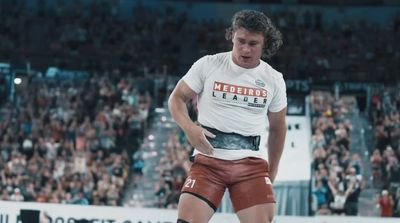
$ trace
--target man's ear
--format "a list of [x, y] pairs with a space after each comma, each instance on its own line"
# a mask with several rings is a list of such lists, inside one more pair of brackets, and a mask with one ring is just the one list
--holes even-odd
[[234, 38], [235, 32], [233, 31], [231, 31], [231, 37], [232, 45], [234, 42]]

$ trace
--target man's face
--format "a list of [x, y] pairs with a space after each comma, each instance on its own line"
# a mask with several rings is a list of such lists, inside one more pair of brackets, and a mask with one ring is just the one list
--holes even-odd
[[244, 28], [239, 28], [235, 31], [234, 31], [232, 40], [233, 44], [232, 54], [233, 58], [232, 58], [234, 63], [244, 68], [254, 68], [260, 63], [260, 59], [263, 51], [264, 41], [264, 37], [262, 33], [254, 32], [250, 32]]

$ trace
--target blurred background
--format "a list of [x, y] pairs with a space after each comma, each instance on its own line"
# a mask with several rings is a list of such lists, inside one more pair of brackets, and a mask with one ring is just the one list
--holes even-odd
[[[222, 0], [218, 1], [194, 0], [146, 0], [0, 0], [0, 200], [5, 201], [139, 208], [176, 209], [180, 191], [190, 166], [189, 156], [192, 149], [181, 130], [175, 125], [168, 112], [166, 100], [177, 82], [197, 59], [205, 55], [231, 50], [231, 42], [226, 40], [224, 35], [233, 13], [244, 8], [263, 11], [283, 33], [284, 45], [277, 55], [266, 61], [284, 75], [288, 94], [288, 133], [277, 181], [274, 186], [278, 202], [277, 214], [281, 216], [327, 216], [400, 217], [400, 0]], [[233, 213], [228, 197], [224, 199], [218, 212]], [[0, 223], [8, 215], [0, 212]], [[346, 197], [346, 202], [340, 202], [339, 196]]]

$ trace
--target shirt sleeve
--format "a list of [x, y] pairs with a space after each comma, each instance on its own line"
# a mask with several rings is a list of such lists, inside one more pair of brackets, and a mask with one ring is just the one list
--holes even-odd
[[276, 81], [276, 85], [274, 95], [270, 104], [268, 110], [272, 112], [278, 112], [285, 108], [287, 106], [287, 102], [286, 87], [285, 82], [283, 78], [282, 74], [280, 74]]
[[204, 83], [205, 79], [205, 71], [204, 67], [206, 63], [206, 57], [202, 57], [193, 64], [187, 73], [183, 76], [182, 80], [195, 92], [198, 94], [203, 90]]

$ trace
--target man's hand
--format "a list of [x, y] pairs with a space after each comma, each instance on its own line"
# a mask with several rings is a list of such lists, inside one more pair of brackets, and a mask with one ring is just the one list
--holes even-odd
[[271, 168], [269, 171], [269, 177], [272, 183], [274, 182], [277, 174], [277, 169], [272, 170]]
[[202, 153], [209, 155], [213, 154], [213, 149], [214, 149], [205, 136], [212, 138], [216, 137], [215, 135], [197, 125], [190, 119], [187, 108], [187, 103], [191, 102], [197, 98], [197, 93], [192, 90], [183, 80], [180, 80], [174, 90], [171, 94], [168, 103], [170, 112], [172, 116], [176, 122], [183, 130], [192, 146]]
[[196, 148], [199, 151], [203, 153], [208, 155], [212, 155], [214, 149], [210, 143], [207, 139], [206, 136], [211, 138], [215, 138], [215, 135], [199, 126], [195, 125], [194, 125], [185, 131], [185, 132], [188, 139], [192, 146]]

